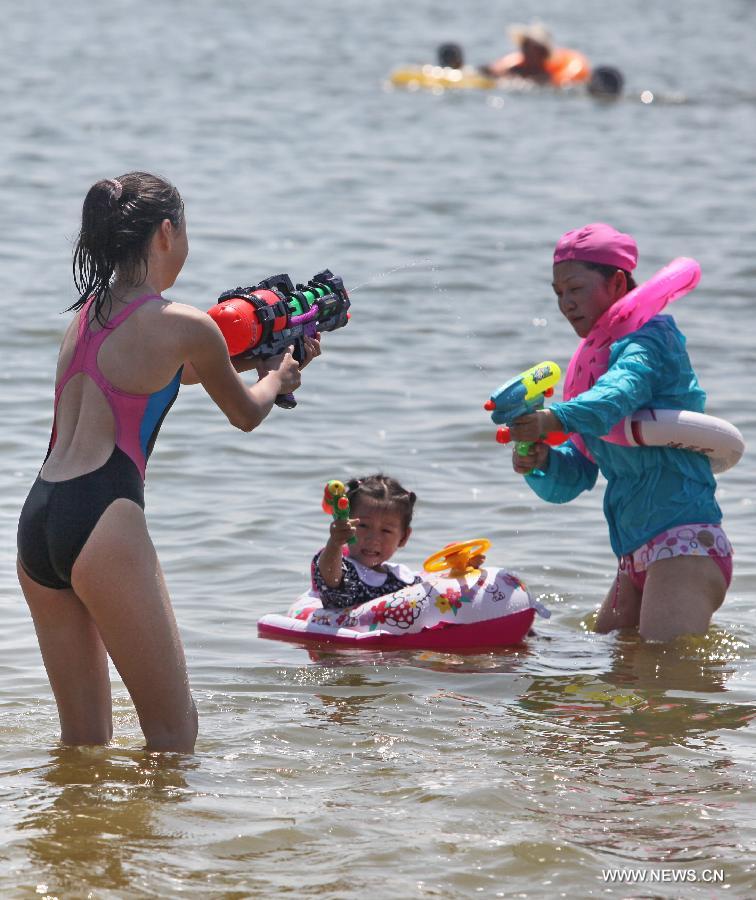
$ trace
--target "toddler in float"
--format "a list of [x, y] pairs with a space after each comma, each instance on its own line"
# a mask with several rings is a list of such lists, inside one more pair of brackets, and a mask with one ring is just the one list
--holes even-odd
[[319, 595], [325, 609], [336, 609], [354, 606], [394, 592], [408, 585], [415, 584], [423, 580], [406, 566], [389, 562], [396, 551], [406, 545], [411, 533], [411, 521], [416, 495], [404, 489], [398, 481], [381, 473], [347, 481], [346, 496], [349, 502], [350, 518], [332, 520], [328, 542], [314, 557], [312, 563], [312, 587]]

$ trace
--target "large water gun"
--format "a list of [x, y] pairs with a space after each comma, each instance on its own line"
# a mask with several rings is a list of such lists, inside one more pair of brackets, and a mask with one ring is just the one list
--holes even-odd
[[[500, 443], [508, 443], [510, 439], [510, 426], [516, 419], [544, 408], [544, 399], [553, 395], [555, 386], [561, 377], [561, 370], [555, 362], [546, 361], [536, 365], [505, 383], [492, 393], [484, 408], [491, 412], [492, 421], [501, 426], [497, 431], [496, 440]], [[541, 440], [553, 446], [560, 444], [567, 440], [568, 435], [557, 431], [544, 435]], [[519, 441], [516, 445], [517, 452], [523, 456], [529, 454], [534, 442]]]
[[[269, 358], [280, 354], [293, 344], [293, 356], [300, 363], [304, 358], [304, 338], [314, 336], [317, 332], [333, 331], [346, 325], [349, 318], [350, 299], [341, 279], [327, 269], [315, 275], [307, 284], [294, 285], [287, 274], [274, 275], [261, 281], [256, 286], [240, 287], [223, 292], [208, 313], [220, 328], [228, 346], [230, 356]], [[292, 394], [278, 396], [276, 404], [285, 408], [293, 408], [297, 404]]]
[[[322, 504], [322, 508], [325, 513], [332, 515], [334, 520], [347, 520], [350, 516], [350, 504], [346, 492], [346, 487], [341, 481], [335, 480], [329, 480], [325, 486]], [[348, 544], [354, 544], [356, 539], [353, 535], [348, 541]]]

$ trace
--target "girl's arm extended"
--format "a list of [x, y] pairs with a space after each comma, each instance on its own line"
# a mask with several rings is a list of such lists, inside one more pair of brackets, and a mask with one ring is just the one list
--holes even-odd
[[317, 564], [321, 576], [326, 585], [331, 588], [336, 588], [341, 585], [343, 578], [343, 555], [342, 548], [356, 532], [355, 527], [359, 520], [355, 519], [336, 519], [331, 523], [329, 539], [319, 556]]
[[172, 328], [176, 345], [189, 379], [196, 378], [233, 425], [244, 431], [250, 431], [259, 425], [271, 410], [277, 395], [295, 390], [301, 382], [300, 368], [289, 352], [265, 361], [263, 376], [251, 387], [246, 385], [229, 359], [227, 345], [220, 330], [214, 321], [203, 312], [187, 306], [172, 303]]

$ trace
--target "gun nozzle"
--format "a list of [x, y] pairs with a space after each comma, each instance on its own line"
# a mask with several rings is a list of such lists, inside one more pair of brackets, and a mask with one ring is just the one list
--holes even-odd
[[484, 405], [484, 409], [488, 411], [492, 411], [496, 409], [496, 402], [492, 399], [488, 399]]

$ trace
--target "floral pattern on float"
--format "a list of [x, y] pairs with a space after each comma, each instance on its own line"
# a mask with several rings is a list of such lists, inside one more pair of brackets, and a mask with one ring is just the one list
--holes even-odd
[[304, 622], [314, 630], [332, 632], [345, 636], [362, 633], [408, 634], [447, 624], [460, 625], [477, 623], [512, 615], [526, 609], [534, 609], [547, 618], [549, 612], [531, 596], [518, 576], [504, 569], [486, 568], [457, 578], [421, 572], [422, 581], [378, 598], [347, 609], [323, 609], [319, 596], [313, 590], [303, 594], [289, 610], [288, 617]]

